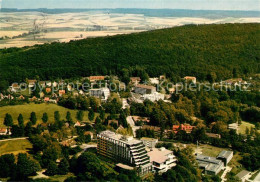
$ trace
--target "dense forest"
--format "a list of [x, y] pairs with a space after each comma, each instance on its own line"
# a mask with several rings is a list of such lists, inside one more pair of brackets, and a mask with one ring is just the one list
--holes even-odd
[[120, 76], [123, 68], [130, 69], [140, 68], [145, 70], [151, 76], [157, 76], [161, 74], [165, 74], [170, 78], [182, 77], [186, 75], [196, 76], [200, 80], [206, 80], [208, 75], [215, 73], [218, 80], [234, 77], [242, 77], [252, 73], [259, 73], [260, 43], [258, 40], [260, 35], [260, 24], [228, 24], [216, 25], [212, 25], [191, 25], [126, 35], [109, 36], [98, 38], [92, 38], [66, 43], [54, 43], [29, 47], [4, 49], [0, 50], [0, 80], [6, 80], [10, 83], [16, 81], [22, 81], [28, 78], [35, 78], [37, 74], [41, 80], [48, 80], [58, 78], [67, 78], [94, 75], [99, 75], [116, 74]]

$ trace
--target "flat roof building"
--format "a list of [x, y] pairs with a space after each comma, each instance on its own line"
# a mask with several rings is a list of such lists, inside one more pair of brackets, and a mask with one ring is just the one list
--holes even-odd
[[158, 173], [162, 173], [167, 171], [167, 170], [172, 168], [172, 167], [176, 166], [177, 159], [176, 158], [173, 154], [173, 151], [165, 149], [164, 147], [160, 148], [152, 148], [151, 151], [148, 152], [149, 158], [150, 156], [150, 161], [152, 162], [154, 170], [158, 172]]
[[104, 101], [106, 101], [110, 95], [110, 91], [109, 88], [103, 87], [105, 88], [91, 89], [89, 91], [89, 95], [95, 97], [99, 98]]
[[222, 160], [225, 166], [230, 162], [233, 156], [233, 151], [228, 151], [224, 150], [222, 151], [221, 151], [219, 155], [218, 154], [217, 159]]
[[216, 175], [221, 171], [224, 166], [224, 163], [220, 160], [216, 159], [215, 157], [211, 157], [199, 154], [199, 155], [196, 156], [196, 159], [199, 164], [199, 167], [204, 170], [205, 174], [212, 175]]

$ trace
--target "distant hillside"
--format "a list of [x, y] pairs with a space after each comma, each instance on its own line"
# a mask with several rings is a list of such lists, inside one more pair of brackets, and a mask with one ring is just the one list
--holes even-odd
[[202, 25], [198, 26], [194, 25], [152, 31], [135, 34], [113, 36], [113, 37], [92, 38], [66, 43], [55, 43], [19, 49], [15, 48], [6, 49], [0, 51], [0, 80], [7, 80], [10, 82], [21, 81], [27, 78], [34, 78], [36, 74], [42, 79], [67, 78], [81, 76], [97, 75], [116, 74], [121, 74], [122, 67], [132, 70], [137, 66], [142, 68], [151, 76], [157, 76], [161, 74], [166, 74], [170, 77], [182, 77], [186, 75], [192, 75], [197, 76], [199, 80], [206, 80], [211, 73], [216, 73], [217, 79], [225, 79], [235, 76], [243, 76], [250, 73], [259, 73], [260, 57], [260, 24], [224, 24], [222, 25]]

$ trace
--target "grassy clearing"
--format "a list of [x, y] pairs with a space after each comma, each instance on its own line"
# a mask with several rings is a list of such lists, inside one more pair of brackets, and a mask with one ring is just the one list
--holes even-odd
[[[55, 104], [45, 104], [47, 103], [37, 104], [31, 103], [29, 104], [12, 106], [8, 106], [0, 107], [0, 127], [1, 127], [5, 126], [3, 125], [5, 114], [7, 113], [11, 114], [15, 125], [16, 124], [18, 123], [17, 119], [20, 113], [22, 114], [24, 118], [24, 122], [27, 123], [29, 120], [31, 112], [36, 112], [37, 118], [38, 119], [37, 123], [41, 123], [42, 121], [41, 119], [44, 112], [46, 112], [47, 113], [49, 118], [49, 122], [53, 122], [54, 120], [54, 112], [59, 110], [61, 117], [62, 120], [66, 118], [66, 115], [67, 111], [70, 111], [72, 116], [72, 118], [75, 122], [76, 120], [76, 116], [77, 110], [72, 110], [59, 106]], [[89, 121], [88, 118], [88, 111], [84, 111], [84, 121]], [[97, 113], [96, 116], [98, 115]]]
[[195, 144], [191, 144], [188, 146], [190, 146], [195, 150], [193, 151], [198, 151], [202, 152], [203, 155], [211, 156], [212, 157], [216, 157], [222, 150], [226, 150], [225, 148], [221, 148], [209, 145], [204, 144], [200, 144], [198, 150], [197, 147]]
[[24, 139], [20, 139], [18, 140], [2, 141], [0, 141], [0, 155], [14, 153], [12, 154], [16, 155], [20, 153], [24, 153], [27, 152], [32, 148], [32, 144], [28, 141], [30, 140]]
[[[251, 127], [255, 128], [255, 125], [248, 122], [242, 121], [242, 123], [238, 128], [238, 133], [242, 134], [246, 134], [246, 127], [247, 129], [247, 126], [250, 131]], [[257, 131], [260, 132], [260, 130]]]
[[71, 173], [66, 174], [68, 175], [58, 175], [50, 176], [48, 179], [52, 181], [62, 182], [65, 181], [68, 177], [75, 176]]

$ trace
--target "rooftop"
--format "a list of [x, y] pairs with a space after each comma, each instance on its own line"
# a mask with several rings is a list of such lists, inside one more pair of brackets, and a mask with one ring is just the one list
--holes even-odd
[[143, 137], [139, 140], [144, 141], [142, 140], [149, 141], [158, 141], [158, 139], [145, 137]]
[[100, 134], [101, 136], [109, 138], [120, 141], [126, 144], [130, 144], [129, 145], [141, 143], [141, 141], [133, 138], [132, 136], [124, 136], [120, 134], [115, 134], [117, 133], [108, 130], [100, 132], [99, 136]]
[[196, 160], [204, 162], [212, 163], [217, 164], [221, 163], [222, 161], [217, 159], [214, 157], [205, 156], [200, 154], [196, 156]]
[[246, 170], [243, 170], [240, 172], [236, 175], [239, 179], [241, 179], [250, 173], [250, 172]]
[[148, 89], [157, 89], [153, 86], [145, 85], [140, 84], [135, 87], [141, 88]]
[[159, 148], [154, 148], [149, 152], [148, 153], [149, 158], [150, 156], [150, 161], [153, 162], [160, 163], [158, 164], [163, 163], [168, 159], [168, 157], [169, 154], [173, 154], [173, 151], [169, 150], [166, 149], [162, 147], [163, 148], [157, 149]]
[[225, 150], [221, 151], [219, 155], [218, 154], [217, 158], [221, 157], [219, 158], [227, 158], [234, 153], [232, 152], [234, 151], [228, 151]]

